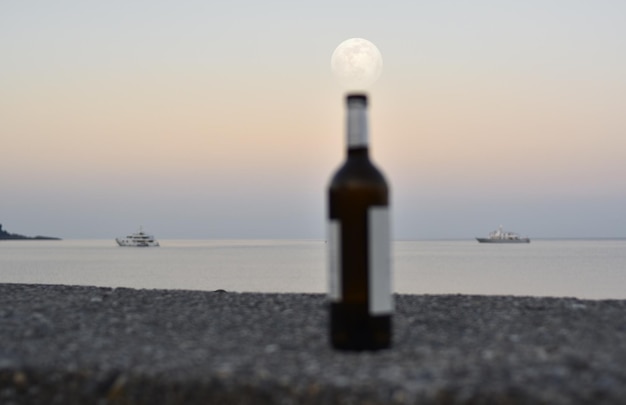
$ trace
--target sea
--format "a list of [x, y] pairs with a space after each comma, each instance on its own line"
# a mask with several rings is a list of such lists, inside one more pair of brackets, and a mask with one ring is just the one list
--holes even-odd
[[[327, 287], [326, 244], [324, 240], [160, 240], [161, 247], [151, 248], [118, 247], [114, 240], [63, 240], [59, 241], [0, 241], [0, 283], [58, 284], [147, 289], [222, 290], [237, 292], [292, 293], [326, 293]], [[626, 299], [626, 239], [580, 239], [558, 240], [534, 240], [529, 244], [480, 244], [474, 240], [392, 241], [392, 284], [394, 292], [402, 294], [460, 294], [570, 297], [585, 299]]]

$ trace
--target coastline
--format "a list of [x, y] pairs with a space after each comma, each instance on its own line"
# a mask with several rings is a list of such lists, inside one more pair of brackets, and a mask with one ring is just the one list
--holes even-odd
[[626, 396], [626, 328], [626, 300], [583, 300], [571, 298], [458, 295], [395, 295], [394, 348], [378, 352], [349, 353], [333, 351], [327, 344], [325, 298], [323, 294], [244, 293], [216, 291], [156, 290], [32, 284], [0, 284], [0, 403], [39, 403], [174, 404], [178, 403], [281, 404], [356, 403], [380, 404], [501, 403], [549, 403], [553, 404], [620, 403]]
[[0, 224], [0, 241], [5, 240], [62, 240], [61, 238], [45, 236], [38, 235], [34, 237], [25, 236], [20, 234], [10, 233], [4, 230], [2, 224]]

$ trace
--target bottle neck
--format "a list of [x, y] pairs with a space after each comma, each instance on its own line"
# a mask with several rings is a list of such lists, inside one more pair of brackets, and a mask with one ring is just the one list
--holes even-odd
[[362, 159], [369, 160], [369, 152], [367, 147], [360, 147], [358, 148], [348, 148], [347, 153], [347, 157], [350, 159]]
[[364, 150], [366, 154], [369, 144], [369, 139], [367, 113], [367, 104], [365, 96], [348, 96], [347, 101], [347, 147], [349, 154], [353, 151], [360, 150]]

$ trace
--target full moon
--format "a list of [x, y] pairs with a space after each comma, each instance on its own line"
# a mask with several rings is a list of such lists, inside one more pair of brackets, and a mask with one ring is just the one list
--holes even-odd
[[383, 62], [381, 53], [373, 43], [365, 39], [359, 38], [351, 38], [340, 43], [334, 51], [331, 58], [331, 70], [341, 85], [351, 90], [362, 90], [373, 84], [380, 76], [382, 72]]

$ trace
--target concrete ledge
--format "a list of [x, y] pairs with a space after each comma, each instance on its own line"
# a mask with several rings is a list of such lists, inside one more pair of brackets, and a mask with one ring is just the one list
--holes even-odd
[[325, 297], [319, 294], [272, 294], [162, 290], [141, 290], [69, 286], [0, 284], [0, 404], [203, 404], [378, 404], [519, 403], [578, 404], [623, 403], [626, 399], [626, 300], [593, 301], [562, 298], [444, 295], [397, 295], [394, 322], [395, 344], [391, 350], [372, 353], [344, 353], [331, 350], [327, 344]]

